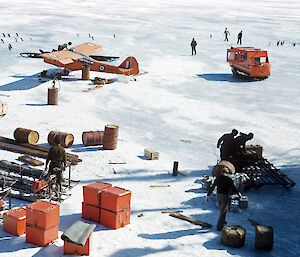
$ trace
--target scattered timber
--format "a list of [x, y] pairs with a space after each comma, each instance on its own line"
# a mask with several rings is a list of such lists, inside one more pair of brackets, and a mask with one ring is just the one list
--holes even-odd
[[187, 176], [187, 175], [179, 171], [178, 170], [178, 174], [182, 175], [183, 176]]
[[150, 187], [170, 187], [170, 185], [150, 185]]
[[44, 162], [38, 160], [27, 155], [21, 155], [23, 156], [19, 156], [18, 159], [22, 161], [32, 165], [35, 166], [40, 166], [44, 165]]
[[[49, 152], [50, 148], [42, 146], [30, 144], [28, 143], [20, 143], [15, 140], [9, 138], [3, 137], [0, 136], [0, 148], [7, 150], [21, 153], [39, 157], [47, 159], [48, 150]], [[67, 159], [74, 165], [75, 165], [79, 162], [83, 161], [77, 157], [79, 156], [74, 154], [68, 153], [66, 153]], [[13, 147], [16, 146], [15, 148]]]
[[177, 211], [162, 211], [161, 213], [165, 214], [176, 213], [181, 213], [184, 211], [180, 210], [175, 210]]
[[171, 213], [168, 215], [179, 219], [184, 220], [196, 225], [199, 225], [205, 228], [211, 228], [212, 226], [211, 224], [197, 220], [178, 213]]

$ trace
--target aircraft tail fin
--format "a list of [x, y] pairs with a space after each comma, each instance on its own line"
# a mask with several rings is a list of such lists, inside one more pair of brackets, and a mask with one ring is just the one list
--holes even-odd
[[126, 71], [124, 74], [129, 75], [135, 75], [139, 74], [139, 66], [137, 60], [133, 57], [127, 57], [125, 60], [119, 67], [120, 68], [128, 70], [128, 74]]

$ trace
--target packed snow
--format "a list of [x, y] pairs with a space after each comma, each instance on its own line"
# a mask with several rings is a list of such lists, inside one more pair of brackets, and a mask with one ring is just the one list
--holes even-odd
[[[106, 182], [132, 191], [131, 216], [130, 224], [117, 230], [107, 228], [98, 224], [93, 234], [91, 256], [248, 256], [300, 256], [299, 228], [300, 224], [299, 190], [300, 118], [299, 96], [300, 66], [300, 2], [296, 0], [257, 1], [232, 0], [198, 1], [187, 0], [117, 1], [89, 0], [83, 1], [54, 1], [17, 0], [13, 1], [1, 1], [1, 27], [0, 36], [5, 43], [0, 42], [0, 100], [8, 105], [7, 115], [0, 119], [1, 136], [13, 138], [13, 131], [18, 127], [36, 130], [40, 136], [38, 144], [48, 146], [47, 137], [51, 130], [73, 133], [75, 139], [74, 144], [66, 151], [79, 155], [83, 162], [72, 168], [72, 177], [82, 182], [71, 190], [72, 196], [60, 204], [59, 239], [45, 248], [25, 243], [25, 235], [18, 238], [0, 230], [0, 256], [63, 256], [63, 242], [60, 237], [63, 232], [76, 221], [81, 219], [82, 187], [94, 181]], [[220, 158], [216, 143], [219, 137], [233, 129], [246, 133], [254, 132], [252, 143], [264, 146], [263, 156], [296, 182], [296, 186], [288, 190], [279, 185], [267, 186], [245, 192], [249, 200], [249, 208], [236, 213], [228, 212], [227, 217], [228, 224], [240, 225], [247, 230], [245, 246], [237, 249], [221, 245], [220, 232], [215, 229], [219, 213], [214, 198], [205, 203], [206, 192], [201, 188], [201, 180], [204, 175], [211, 175], [211, 170]], [[90, 92], [82, 91], [93, 86], [92, 81], [81, 81], [81, 71], [71, 73], [68, 79], [59, 81], [58, 106], [47, 105], [47, 90], [52, 84], [51, 80], [41, 83], [38, 76], [42, 70], [56, 69], [40, 60], [20, 57], [19, 52], [38, 52], [38, 49], [51, 50], [59, 44], [71, 41], [73, 46], [91, 41], [90, 33], [95, 42], [103, 47], [102, 55], [120, 56], [111, 64], [118, 65], [129, 56], [134, 56], [139, 63], [140, 71], [148, 73], [134, 79], [112, 74], [91, 72], [91, 78], [96, 77], [115, 79], [114, 83]], [[233, 76], [226, 60], [226, 49], [236, 45], [239, 30], [243, 30], [242, 46], [253, 46], [267, 50], [271, 65], [271, 77], [262, 81], [250, 81], [238, 79]], [[82, 144], [81, 137], [83, 131], [103, 130], [106, 124], [119, 125], [118, 149], [112, 151], [103, 150], [101, 146], [86, 147]], [[254, 246], [255, 229], [247, 219], [253, 219], [274, 228], [274, 247], [270, 252], [256, 250]], [[162, 213], [168, 210], [182, 210], [184, 215], [213, 224], [213, 228], [205, 229]], [[148, 160], [143, 157], [145, 148], [151, 148], [159, 152], [159, 160]], [[21, 154], [0, 150], [1, 159], [15, 161]], [[179, 161], [179, 169], [185, 176], [172, 177], [173, 161]], [[193, 37], [197, 42], [197, 55], [192, 57], [190, 43]], [[13, 199], [13, 207], [26, 206], [28, 202]], [[230, 32], [229, 42], [224, 42], [223, 33], [226, 26]], [[126, 164], [112, 165], [108, 162], [121, 162]], [[152, 185], [161, 185], [170, 187], [149, 187]], [[277, 46], [277, 41], [284, 41], [283, 45]]]

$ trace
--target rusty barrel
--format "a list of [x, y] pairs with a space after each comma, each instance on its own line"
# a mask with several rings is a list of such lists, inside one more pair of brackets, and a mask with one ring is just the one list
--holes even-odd
[[101, 145], [103, 144], [104, 132], [105, 131], [87, 131], [82, 133], [82, 141], [85, 146], [92, 146]]
[[82, 68], [82, 80], [89, 80], [90, 76], [90, 66], [84, 65]]
[[118, 134], [119, 127], [115, 125], [106, 125], [105, 128], [104, 133], [103, 144], [103, 148], [106, 150], [113, 150], [117, 148]]
[[64, 132], [52, 131], [50, 131], [48, 135], [48, 143], [52, 145], [55, 145], [55, 141], [54, 140], [57, 136], [60, 145], [66, 148], [71, 146], [72, 145], [74, 140], [74, 136], [72, 134]]
[[51, 88], [48, 88], [48, 105], [57, 105], [58, 103], [58, 88], [53, 87], [49, 87]]
[[39, 138], [39, 133], [36, 131], [24, 128], [17, 128], [14, 132], [14, 136], [15, 140], [21, 143], [25, 143], [36, 144], [38, 142]]

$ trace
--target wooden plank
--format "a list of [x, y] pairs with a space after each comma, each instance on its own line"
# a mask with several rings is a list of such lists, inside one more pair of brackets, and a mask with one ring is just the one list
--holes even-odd
[[[32, 149], [16, 145], [9, 144], [0, 142], [0, 148], [6, 150], [20, 153], [29, 155], [34, 156], [40, 157], [46, 159], [48, 154], [48, 153], [43, 151], [37, 150]], [[74, 158], [70, 158], [67, 154], [67, 158], [71, 163], [76, 165], [77, 163], [83, 161], [80, 159]]]
[[[43, 158], [47, 158], [48, 151], [49, 153], [50, 148], [42, 146], [30, 144], [28, 143], [20, 143], [13, 139], [8, 138], [0, 136], [0, 142], [13, 145], [20, 146], [23, 148], [27, 149], [31, 149], [37, 151], [46, 153], [46, 155], [43, 154], [42, 156], [31, 154], [24, 152], [19, 152], [22, 153], [28, 154], [30, 155], [37, 156]], [[74, 154], [68, 153], [66, 152], [67, 159], [69, 159], [70, 160], [72, 164], [78, 164], [76, 163], [83, 161], [77, 157], [79, 156]], [[45, 156], [47, 156], [46, 157], [42, 157]]]
[[197, 220], [178, 213], [171, 213], [168, 215], [179, 219], [184, 220], [196, 225], [199, 225], [205, 228], [211, 228], [212, 226], [211, 224]]
[[19, 156], [18, 159], [25, 162], [30, 164], [34, 166], [40, 166], [44, 165], [44, 162], [40, 161], [36, 159], [26, 155], [21, 155], [23, 156]]
[[175, 213], [181, 213], [184, 211], [180, 210], [175, 210], [177, 211], [162, 211], [161, 213], [165, 214], [168, 213], [166, 214]]
[[128, 164], [125, 162], [110, 162], [107, 164]]
[[170, 185], [150, 185], [150, 187], [170, 187]]
[[92, 87], [85, 90], [83, 90], [83, 92], [87, 92], [95, 90], [103, 87], [104, 86], [94, 86], [96, 87]]

